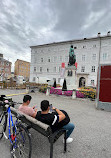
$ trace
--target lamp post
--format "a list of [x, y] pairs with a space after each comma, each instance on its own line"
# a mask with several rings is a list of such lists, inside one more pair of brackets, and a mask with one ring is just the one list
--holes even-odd
[[100, 60], [101, 48], [101, 38], [100, 34], [102, 33], [98, 33], [99, 41], [100, 41], [99, 46], [99, 51], [98, 64], [98, 68], [100, 68]]
[[99, 41], [99, 50], [98, 63], [98, 72], [97, 77], [98, 81], [97, 79], [97, 86], [98, 84], [97, 89], [97, 98], [96, 107], [97, 109], [97, 105], [99, 101], [99, 97], [100, 87], [99, 82], [100, 84], [100, 72], [101, 74], [100, 70], [100, 66], [101, 52], [101, 35], [100, 37], [101, 33], [98, 33]]

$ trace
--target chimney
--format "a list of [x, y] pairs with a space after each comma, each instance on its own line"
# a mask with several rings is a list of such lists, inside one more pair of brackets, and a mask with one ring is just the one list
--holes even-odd
[[107, 36], [110, 36], [110, 31], [108, 31], [107, 34]]
[[100, 31], [97, 36], [100, 37], [101, 35]]

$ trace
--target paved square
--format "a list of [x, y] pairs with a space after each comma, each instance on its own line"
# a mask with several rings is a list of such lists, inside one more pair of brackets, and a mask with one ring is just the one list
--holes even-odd
[[[75, 124], [75, 129], [73, 133], [72, 134], [73, 139], [74, 137], [74, 141], [70, 144], [67, 145], [67, 151], [64, 155], [63, 150], [63, 145], [62, 141], [63, 137], [60, 138], [54, 145], [54, 158], [85, 158], [111, 158], [111, 113], [109, 112], [98, 110], [95, 109], [95, 101], [91, 101], [88, 99], [80, 99], [72, 100], [71, 97], [58, 96], [54, 95], [48, 96], [42, 93], [37, 92], [35, 93], [30, 93], [31, 97], [32, 95], [32, 100], [30, 106], [37, 105], [39, 111], [40, 102], [44, 99], [45, 99], [49, 100], [52, 105], [60, 109], [63, 109], [67, 111], [70, 116], [71, 120], [71, 122]], [[30, 132], [32, 135], [32, 158], [45, 158], [49, 157], [49, 144], [47, 138], [40, 134], [34, 130], [31, 129]], [[1, 157], [6, 158], [10, 158], [9, 150], [10, 150], [8, 141], [3, 138], [0, 142], [0, 152], [3, 156]], [[25, 90], [0, 90], [0, 95], [3, 94], [12, 94], [21, 93], [25, 92]], [[13, 100], [16, 101], [22, 102], [23, 96], [24, 95], [18, 95], [16, 96], [12, 96]], [[16, 108], [18, 107], [17, 105]]]

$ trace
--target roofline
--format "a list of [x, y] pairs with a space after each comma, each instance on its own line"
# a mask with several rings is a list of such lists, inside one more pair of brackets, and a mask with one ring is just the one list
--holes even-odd
[[38, 47], [52, 45], [61, 44], [75, 42], [80, 42], [84, 40], [85, 41], [92, 40], [96, 40], [101, 38], [105, 39], [103, 38], [111, 38], [111, 35], [107, 35], [103, 36], [100, 36], [88, 38], [76, 39], [66, 41], [56, 42], [44, 44], [32, 46], [29, 47], [31, 48]]
[[3, 58], [0, 58], [0, 60], [5, 61], [11, 63], [13, 63]]
[[25, 62], [30, 63], [30, 62], [19, 59], [18, 59], [14, 62], [21, 61]]

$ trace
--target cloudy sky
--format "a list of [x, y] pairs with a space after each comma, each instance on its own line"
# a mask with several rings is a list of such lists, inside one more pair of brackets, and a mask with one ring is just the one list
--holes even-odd
[[56, 42], [75, 39], [80, 39], [86, 37], [92, 37], [96, 36], [99, 31], [102, 35], [106, 35], [108, 31], [111, 31], [111, 0], [0, 0], [0, 53], [4, 53], [4, 58], [12, 62], [12, 68], [14, 65], [14, 63], [17, 59], [21, 59], [26, 61], [30, 61], [31, 57], [29, 56], [31, 55], [30, 46], [35, 45], [44, 44], [52, 42]]

